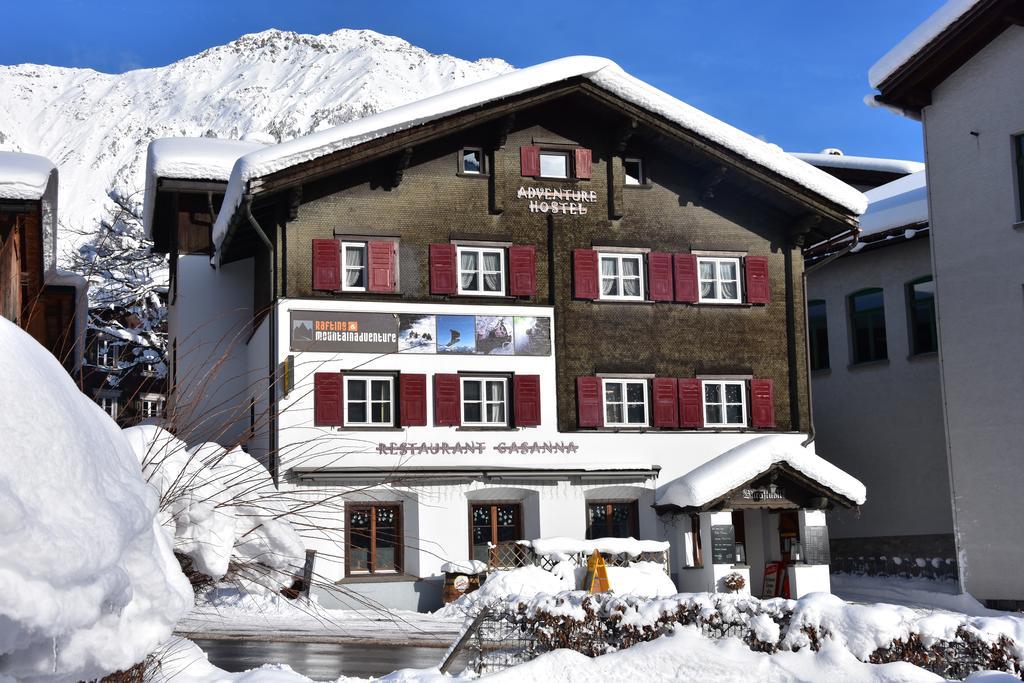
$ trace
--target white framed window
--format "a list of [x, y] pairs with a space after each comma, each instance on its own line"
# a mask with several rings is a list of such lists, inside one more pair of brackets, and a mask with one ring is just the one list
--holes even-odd
[[625, 185], [643, 185], [645, 182], [643, 162], [641, 158], [625, 158], [623, 164], [625, 175]]
[[740, 259], [736, 257], [698, 257], [698, 267], [700, 294], [699, 301], [713, 303], [742, 303], [742, 294], [740, 280]]
[[365, 242], [342, 242], [342, 260], [343, 268], [342, 291], [355, 291], [360, 292], [367, 291], [367, 247]]
[[704, 403], [704, 426], [737, 427], [747, 427], [746, 386], [745, 381], [702, 380]]
[[346, 426], [377, 426], [388, 427], [394, 425], [393, 399], [394, 395], [394, 378], [389, 376], [346, 376], [344, 393], [345, 409], [344, 422]]
[[139, 405], [141, 417], [146, 418], [160, 417], [163, 413], [164, 405], [164, 399], [159, 396], [145, 396], [140, 400]]
[[470, 175], [482, 175], [485, 168], [483, 150], [479, 148], [463, 148], [460, 153], [460, 170], [463, 174]]
[[462, 422], [464, 425], [481, 426], [508, 426], [508, 378], [490, 377], [461, 377]]
[[459, 286], [458, 293], [466, 295], [502, 295], [505, 291], [505, 252], [503, 248], [487, 247], [465, 247], [457, 246], [459, 269]]
[[96, 340], [95, 353], [95, 364], [100, 367], [109, 368], [118, 368], [118, 347], [114, 345], [111, 341], [103, 339]]
[[567, 152], [545, 151], [539, 152], [540, 168], [540, 176], [546, 178], [557, 178], [564, 179], [569, 177], [569, 156]]
[[643, 255], [636, 253], [599, 253], [601, 285], [600, 298], [612, 300], [643, 300], [644, 296], [643, 285]]
[[117, 397], [107, 395], [105, 396], [100, 396], [96, 399], [102, 409], [102, 410], [116, 420], [119, 414], [119, 402]]
[[648, 384], [646, 380], [638, 379], [603, 379], [603, 387], [605, 426], [641, 427], [648, 425]]

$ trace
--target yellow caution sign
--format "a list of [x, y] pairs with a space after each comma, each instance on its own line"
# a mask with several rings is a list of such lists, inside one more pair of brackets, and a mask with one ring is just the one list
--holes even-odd
[[605, 592], [611, 590], [610, 582], [608, 578], [606, 564], [604, 559], [600, 552], [595, 550], [588, 560], [588, 566], [587, 573], [584, 583], [584, 589], [591, 593], [600, 592]]

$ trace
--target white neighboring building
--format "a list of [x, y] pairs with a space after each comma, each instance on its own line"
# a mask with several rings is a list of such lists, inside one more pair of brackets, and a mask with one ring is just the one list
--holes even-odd
[[[321, 577], [360, 599], [407, 608], [432, 609], [439, 601], [443, 564], [478, 559], [499, 566], [516, 560], [516, 539], [546, 537], [629, 537], [672, 541], [672, 576], [683, 591], [716, 590], [731, 571], [747, 575], [747, 587], [760, 594], [767, 562], [786, 563], [777, 585], [795, 595], [827, 588], [828, 541], [823, 510], [864, 503], [864, 486], [813, 454], [810, 429], [801, 288], [802, 246], [850, 233], [866, 200], [845, 184], [632, 78], [604, 59], [570, 58], [523, 70], [258, 151], [202, 152], [203, 141], [156, 141], [149, 156], [147, 228], [172, 260], [172, 374], [178, 393], [167, 413], [179, 430], [244, 443], [298, 499], [310, 500], [323, 528], [305, 531]], [[674, 493], [717, 463], [739, 465], [723, 489], [702, 485], [685, 498]]]
[[954, 524], [963, 588], [993, 606], [1018, 607], [1024, 604], [1024, 547], [1019, 522], [1024, 515], [1024, 472], [1020, 466], [1024, 431], [1019, 405], [1011, 398], [1024, 392], [1022, 289], [1024, 281], [1024, 107], [1024, 4], [1017, 0], [971, 0], [947, 3], [872, 67], [869, 77], [879, 103], [923, 122], [933, 267], [936, 288], [942, 393]]

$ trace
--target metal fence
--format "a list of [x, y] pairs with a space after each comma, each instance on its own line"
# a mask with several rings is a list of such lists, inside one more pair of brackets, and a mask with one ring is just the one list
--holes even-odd
[[[531, 546], [516, 542], [490, 546], [488, 571], [504, 570], [533, 565], [549, 571], [562, 561], [569, 560], [577, 566], [586, 566], [589, 556], [586, 552], [541, 554], [537, 553]], [[608, 567], [627, 567], [638, 562], [653, 562], [661, 565], [667, 575], [671, 576], [669, 557], [669, 551], [661, 551], [643, 552], [636, 556], [625, 553], [601, 553]]]
[[952, 558], [908, 558], [881, 556], [875, 557], [845, 557], [833, 556], [831, 564], [831, 573], [885, 577], [890, 576], [906, 578], [922, 578], [940, 581], [951, 580], [958, 580], [958, 569], [956, 560]]

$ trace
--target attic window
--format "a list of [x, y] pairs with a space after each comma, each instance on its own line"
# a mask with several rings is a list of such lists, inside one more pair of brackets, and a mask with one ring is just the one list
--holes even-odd
[[463, 148], [460, 153], [460, 173], [467, 175], [482, 175], [484, 172], [484, 160], [482, 148]]
[[623, 163], [625, 174], [625, 185], [641, 185], [645, 184], [643, 164], [642, 160], [638, 158], [626, 158]]
[[540, 176], [546, 178], [553, 178], [564, 179], [569, 177], [569, 157], [567, 153], [551, 151], [540, 151]]

